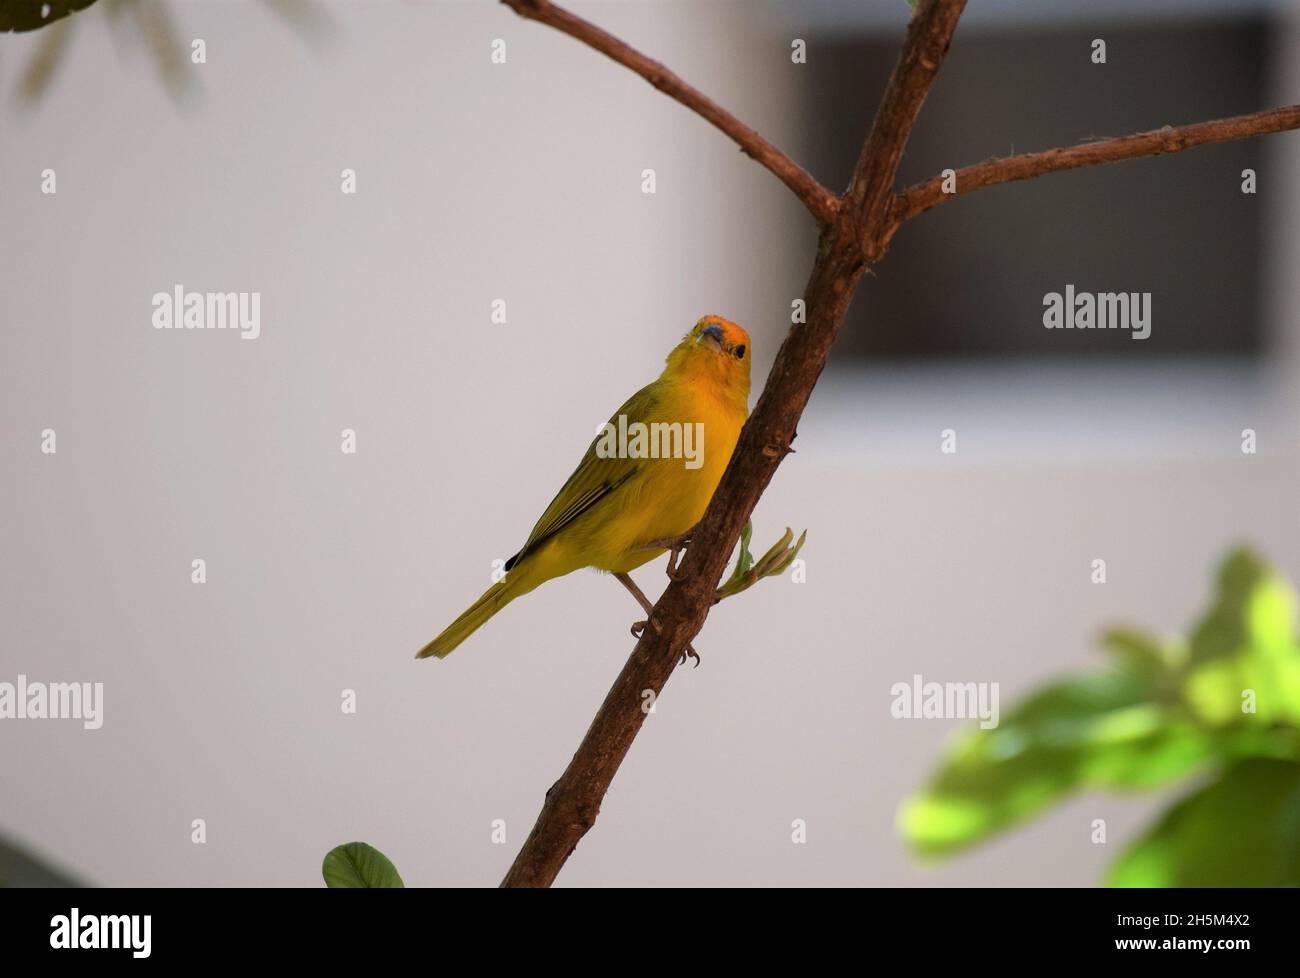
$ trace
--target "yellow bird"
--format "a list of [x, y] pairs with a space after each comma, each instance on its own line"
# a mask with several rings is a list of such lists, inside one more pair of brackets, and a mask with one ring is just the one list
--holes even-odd
[[445, 657], [507, 604], [549, 580], [588, 566], [613, 573], [649, 612], [648, 603], [627, 573], [671, 549], [670, 575], [685, 535], [700, 521], [730, 459], [747, 416], [752, 352], [746, 330], [722, 317], [706, 315], [669, 354], [661, 376], [627, 400], [596, 437], [575, 470], [538, 521], [522, 548], [503, 566], [507, 574], [416, 655]]

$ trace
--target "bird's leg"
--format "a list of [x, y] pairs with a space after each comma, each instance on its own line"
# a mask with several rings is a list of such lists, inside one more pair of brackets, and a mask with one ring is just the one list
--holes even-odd
[[[639, 587], [627, 573], [614, 571], [613, 576], [627, 589], [649, 617], [653, 609], [652, 605]], [[648, 621], [640, 621], [632, 624], [632, 634], [638, 638]]]
[[690, 545], [693, 529], [679, 536], [649, 542], [640, 549], [647, 550], [667, 549], [671, 553], [666, 571], [668, 577], [673, 580], [678, 580], [678, 565], [681, 552]]
[[[651, 621], [653, 606], [649, 600], [639, 587], [627, 573], [621, 572], [614, 572], [613, 576], [628, 590], [647, 615], [647, 620], [636, 622], [631, 626], [631, 632], [636, 638], [640, 637], [647, 623]], [[686, 649], [682, 654], [679, 664], [684, 663], [688, 655], [695, 659], [695, 664], [698, 668], [700, 660], [699, 655], [688, 642]], [[658, 624], [653, 623], [657, 632], [661, 631]]]

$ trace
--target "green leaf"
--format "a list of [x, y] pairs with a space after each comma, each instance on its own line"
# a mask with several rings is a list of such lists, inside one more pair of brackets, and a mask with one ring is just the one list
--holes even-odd
[[715, 603], [743, 592], [763, 578], [781, 574], [789, 567], [802, 547], [806, 538], [806, 529], [800, 536], [795, 546], [791, 549], [790, 544], [794, 533], [788, 526], [783, 536], [756, 561], [749, 550], [749, 544], [752, 538], [752, 525], [748, 521], [741, 537], [736, 566], [731, 574], [715, 591]]
[[322, 864], [322, 872], [326, 885], [331, 888], [404, 888], [404, 884], [393, 863], [378, 850], [363, 842], [353, 842], [336, 847], [327, 854]]
[[[798, 555], [806, 539], [808, 530], [804, 530], [793, 548], [785, 549], [783, 555], [778, 556], [771, 567], [765, 571], [764, 576], [777, 576], [783, 574], [791, 565]], [[793, 532], [788, 528], [779, 545], [782, 548], [787, 548]], [[778, 548], [774, 548], [768, 553], [772, 553]]]
[[1165, 642], [1147, 632], [1130, 628], [1112, 628], [1103, 633], [1101, 640], [1102, 648], [1111, 655], [1118, 667], [1138, 675], [1154, 678], [1160, 676], [1180, 666], [1186, 655], [1186, 647], [1176, 642]]
[[97, 0], [0, 0], [0, 32], [16, 32], [29, 31], [41, 28], [58, 21], [75, 11], [83, 9], [93, 4]]
[[1300, 763], [1252, 758], [1230, 766], [1220, 779], [1185, 798], [1111, 867], [1106, 884], [1119, 887], [1300, 887]]
[[[1278, 617], [1285, 617], [1287, 587], [1253, 551], [1243, 547], [1235, 550], [1224, 560], [1219, 569], [1215, 603], [1193, 630], [1190, 643], [1190, 661], [1195, 664], [1236, 655], [1262, 640], [1266, 644], [1275, 643], [1281, 638], [1276, 631], [1282, 623]], [[1262, 589], [1265, 609], [1257, 609], [1254, 604]]]
[[1002, 718], [997, 729], [968, 731], [953, 746], [930, 785], [902, 805], [897, 819], [903, 836], [920, 855], [947, 856], [1021, 823], [1081, 788], [1133, 789], [1154, 787], [1189, 773], [1213, 755], [1213, 742], [1177, 711], [1148, 701], [1149, 685], [1140, 677], [1120, 670], [1078, 677], [1043, 689]]
[[793, 536], [792, 530], [787, 527], [782, 537], [759, 558], [751, 568], [755, 577], [765, 577], [780, 572], [775, 569], [788, 553], [788, 548]]
[[1288, 583], [1246, 548], [1235, 551], [1221, 566], [1216, 602], [1192, 635], [1190, 664], [1182, 694], [1200, 719], [1216, 727], [1245, 724], [1265, 727], [1279, 723], [1300, 726], [1300, 648], [1295, 635], [1296, 598]]
[[747, 521], [742, 533], [739, 545], [739, 552], [737, 560], [736, 577], [742, 577], [747, 574], [753, 565], [754, 559], [750, 551], [749, 546], [752, 539], [752, 521]]

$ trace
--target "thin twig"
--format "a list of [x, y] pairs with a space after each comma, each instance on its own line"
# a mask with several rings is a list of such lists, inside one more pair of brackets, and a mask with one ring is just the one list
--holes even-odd
[[1199, 146], [1300, 128], [1300, 104], [1276, 109], [1177, 127], [1168, 126], [1148, 132], [992, 160], [955, 170], [953, 193], [943, 193], [943, 175], [908, 188], [898, 195], [895, 211], [896, 220], [901, 223], [949, 199], [987, 187], [1031, 178], [1054, 172], [1182, 151]]
[[910, 22], [902, 51], [857, 162], [845, 200], [845, 207], [861, 229], [863, 241], [871, 260], [878, 260], [889, 240], [876, 233], [885, 228], [892, 201], [895, 176], [914, 123], [947, 52], [958, 21], [964, 9], [965, 0], [945, 0], [921, 5]]
[[568, 34], [637, 73], [655, 87], [688, 108], [719, 129], [737, 144], [741, 150], [775, 175], [806, 205], [820, 225], [825, 225], [834, 217], [839, 199], [789, 157], [758, 133], [663, 65], [642, 54], [624, 42], [584, 19], [546, 0], [501, 0], [520, 16], [546, 24]]

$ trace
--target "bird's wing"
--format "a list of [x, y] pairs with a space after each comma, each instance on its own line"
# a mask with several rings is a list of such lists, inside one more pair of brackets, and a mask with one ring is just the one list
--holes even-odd
[[[641, 466], [640, 460], [614, 457], [599, 457], [596, 452], [599, 435], [591, 443], [579, 464], [538, 521], [524, 545], [505, 565], [504, 570], [509, 571], [524, 557], [535, 550], [577, 519], [599, 505], [617, 489], [635, 475]], [[652, 384], [635, 393], [614, 415], [610, 422], [617, 427], [619, 415], [626, 415], [630, 423], [650, 415], [657, 400], [656, 386]]]

